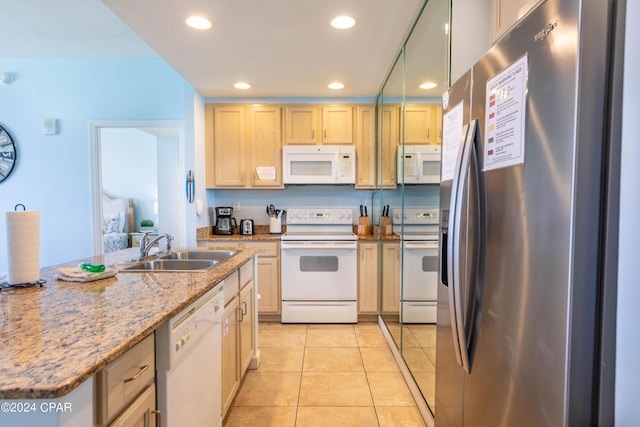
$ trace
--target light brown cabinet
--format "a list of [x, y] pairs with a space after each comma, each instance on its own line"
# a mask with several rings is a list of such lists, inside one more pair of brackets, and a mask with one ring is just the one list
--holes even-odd
[[379, 311], [378, 283], [379, 271], [379, 244], [376, 242], [358, 242], [358, 314], [377, 314]]
[[155, 386], [152, 384], [145, 389], [140, 396], [133, 401], [108, 427], [149, 427], [159, 425], [161, 423], [156, 423], [155, 398], [156, 400]]
[[374, 189], [376, 186], [375, 177], [376, 179], [376, 152], [375, 115], [376, 111], [375, 106], [358, 106], [356, 109], [356, 177], [355, 189]]
[[154, 335], [152, 334], [111, 363], [96, 375], [96, 425], [103, 426], [142, 426], [155, 425], [156, 406], [155, 401], [155, 362]]
[[[222, 353], [221, 364], [222, 368], [221, 379], [222, 401], [222, 417], [227, 412], [239, 387], [240, 379], [241, 379], [239, 365], [237, 361], [239, 344], [238, 341], [239, 331], [238, 316], [239, 298], [236, 294], [230, 301], [225, 300], [225, 308], [222, 317]], [[225, 279], [225, 287], [228, 285]]]
[[258, 303], [258, 314], [266, 316], [269, 320], [273, 320], [273, 316], [281, 314], [280, 273], [280, 243], [277, 241], [233, 241], [215, 242], [209, 241], [203, 242], [199, 242], [199, 246], [204, 246], [214, 248], [220, 248], [234, 246], [257, 248], [259, 250], [258, 254], [257, 283], [258, 289], [256, 290], [260, 296]]
[[401, 271], [400, 242], [389, 242], [387, 243], [382, 243], [382, 299], [381, 310], [383, 314], [399, 314], [400, 304], [400, 278]]
[[232, 402], [239, 387], [240, 382], [255, 355], [255, 337], [256, 327], [255, 310], [254, 265], [252, 260], [224, 279], [225, 307], [222, 318], [222, 418], [226, 414]]
[[[281, 108], [277, 106], [268, 106], [222, 105], [206, 104], [205, 109], [205, 135], [206, 181], [207, 188], [283, 188], [282, 177], [282, 163]], [[275, 173], [260, 175], [257, 168], [270, 168]]]
[[284, 145], [303, 144], [308, 145], [325, 144], [353, 144], [353, 106], [338, 106], [290, 105], [285, 107], [284, 129]]
[[397, 188], [396, 166], [397, 158], [397, 150], [399, 143], [399, 128], [398, 124], [399, 114], [399, 110], [398, 106], [389, 105], [384, 107], [381, 113], [382, 130], [381, 139], [381, 158], [382, 188]]

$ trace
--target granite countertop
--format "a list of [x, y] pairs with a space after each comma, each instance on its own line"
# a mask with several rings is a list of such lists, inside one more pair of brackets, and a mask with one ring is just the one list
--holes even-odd
[[[198, 229], [197, 236], [197, 241], [279, 241], [282, 235], [286, 230], [284, 228], [282, 234], [269, 234], [269, 226], [264, 226], [256, 225], [256, 234], [248, 236], [236, 234], [226, 235], [218, 235], [212, 234], [213, 227], [205, 227]], [[395, 233], [388, 235], [383, 235], [373, 234], [365, 235], [357, 234], [357, 227], [354, 225], [354, 232], [357, 236], [359, 241], [389, 241], [400, 240], [400, 235]]]
[[46, 280], [43, 287], [0, 290], [0, 399], [17, 399], [54, 398], [64, 396], [105, 367], [207, 291], [217, 285], [228, 275], [252, 258], [257, 249], [233, 247], [241, 250], [237, 255], [205, 272], [177, 273], [119, 273], [114, 277], [86, 283], [57, 281], [55, 277], [58, 267], [76, 266], [81, 262], [110, 265], [138, 256], [138, 249], [134, 248], [42, 269], [40, 278]]

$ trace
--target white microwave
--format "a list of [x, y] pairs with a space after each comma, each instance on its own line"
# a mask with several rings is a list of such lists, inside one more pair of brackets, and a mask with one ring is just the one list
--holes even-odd
[[407, 184], [440, 184], [441, 145], [405, 145], [404, 148], [399, 146], [397, 154], [397, 182]]
[[344, 145], [329, 146], [309, 145], [291, 145], [283, 147], [283, 180], [285, 184], [355, 184], [356, 167], [355, 158], [355, 147]]

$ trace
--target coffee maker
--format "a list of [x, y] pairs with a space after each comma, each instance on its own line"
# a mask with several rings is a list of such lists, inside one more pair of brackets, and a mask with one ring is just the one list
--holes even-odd
[[216, 217], [216, 221], [214, 229], [214, 234], [223, 235], [229, 235], [233, 234], [234, 230], [237, 226], [236, 219], [232, 217], [233, 211], [233, 207], [216, 207], [215, 210]]

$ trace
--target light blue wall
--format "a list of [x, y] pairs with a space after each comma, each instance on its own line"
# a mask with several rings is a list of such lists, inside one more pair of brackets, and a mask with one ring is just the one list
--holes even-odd
[[[40, 262], [42, 266], [51, 265], [92, 255], [92, 221], [89, 122], [93, 120], [185, 120], [185, 111], [193, 110], [193, 88], [161, 59], [2, 59], [2, 71], [15, 73], [15, 80], [12, 84], [0, 87], [0, 122], [16, 140], [18, 161], [12, 175], [0, 185], [0, 272], [7, 271], [5, 211], [12, 210], [15, 204], [22, 203], [29, 209], [40, 211]], [[46, 117], [59, 119], [59, 134], [52, 136], [42, 135], [42, 122]], [[194, 126], [192, 112], [185, 121], [185, 127]], [[187, 166], [194, 161], [186, 158]], [[193, 145], [193, 140], [184, 143]]]
[[349, 186], [343, 185], [338, 186], [320, 185], [291, 185], [282, 190], [208, 190], [208, 205], [212, 208], [209, 213], [211, 224], [215, 224], [214, 220], [213, 207], [218, 206], [233, 206], [234, 202], [239, 204], [240, 212], [234, 212], [234, 216], [237, 220], [244, 219], [253, 219], [256, 225], [265, 225], [269, 223], [269, 218], [265, 211], [268, 204], [273, 204], [279, 209], [288, 209], [293, 207], [328, 208], [348, 208], [352, 209], [355, 225], [359, 214], [359, 205], [366, 205], [372, 221], [378, 221], [380, 214], [381, 198], [383, 204], [390, 204], [390, 209], [402, 207], [403, 196], [407, 207], [424, 207], [439, 208], [439, 187], [426, 185], [406, 186], [403, 194], [402, 187], [375, 192], [371, 190], [356, 190], [353, 185]]

